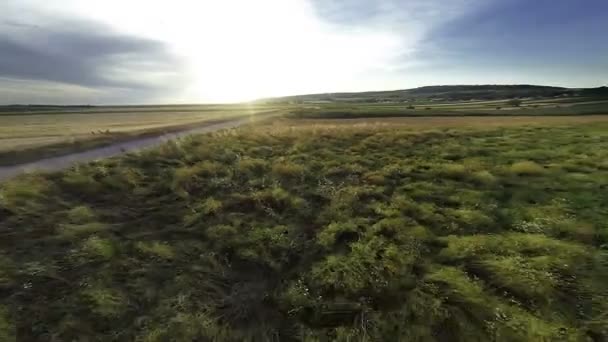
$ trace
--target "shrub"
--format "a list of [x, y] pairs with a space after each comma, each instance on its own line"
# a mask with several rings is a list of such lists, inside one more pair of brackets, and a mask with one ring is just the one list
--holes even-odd
[[48, 180], [41, 177], [33, 176], [25, 176], [0, 185], [0, 206], [8, 209], [16, 213], [21, 213], [38, 216], [44, 212], [44, 206], [49, 204], [47, 196], [53, 191], [53, 184]]
[[146, 242], [140, 241], [135, 244], [135, 248], [142, 253], [146, 254], [153, 257], [170, 260], [174, 258], [175, 254], [173, 248], [169, 245], [167, 243], [163, 243], [158, 241]]
[[93, 257], [97, 257], [105, 259], [109, 259], [113, 257], [116, 251], [112, 241], [95, 236], [91, 236], [84, 241], [82, 245], [82, 250], [87, 254]]
[[87, 288], [82, 291], [82, 296], [92, 304], [91, 309], [94, 313], [102, 317], [115, 319], [123, 315], [128, 304], [127, 300], [122, 293], [117, 290], [96, 285]]
[[461, 180], [468, 176], [468, 172], [465, 166], [461, 164], [445, 164], [440, 166], [439, 171], [440, 175], [448, 178], [457, 180]]
[[546, 304], [554, 300], [556, 296], [555, 292], [558, 285], [559, 275], [556, 275], [551, 272], [551, 265], [544, 262], [535, 263], [534, 259], [529, 260], [521, 256], [496, 258], [492, 257], [482, 260], [477, 264], [484, 272], [488, 274], [487, 279], [493, 284], [507, 290], [521, 298], [533, 301], [542, 302]]
[[334, 222], [329, 225], [325, 228], [320, 231], [317, 235], [317, 239], [318, 243], [324, 247], [329, 249], [333, 247], [336, 242], [351, 242], [354, 240], [356, 240], [359, 235], [360, 228], [358, 223], [354, 222], [348, 222], [342, 223]]
[[476, 184], [483, 185], [491, 185], [495, 184], [497, 180], [495, 176], [490, 172], [486, 170], [482, 170], [484, 171], [478, 171], [473, 173], [469, 176], [472, 182]]
[[294, 179], [299, 177], [303, 175], [305, 170], [303, 166], [299, 165], [289, 162], [281, 162], [275, 163], [272, 167], [272, 173], [280, 178]]
[[98, 218], [90, 207], [84, 205], [80, 205], [71, 209], [67, 213], [67, 218], [69, 223], [74, 224], [84, 224], [89, 223], [94, 221]]
[[520, 107], [522, 105], [523, 101], [519, 99], [512, 99], [508, 101], [507, 100], [507, 104], [510, 106], [515, 107]]
[[494, 223], [493, 219], [482, 212], [478, 210], [461, 208], [462, 209], [448, 210], [445, 212], [450, 216], [451, 220], [461, 226], [462, 231], [474, 232], [481, 231], [488, 231], [489, 229]]
[[241, 159], [237, 164], [237, 169], [238, 171], [247, 175], [262, 175], [265, 171], [267, 167], [267, 163], [264, 160], [260, 159], [246, 158], [248, 159]]
[[530, 161], [522, 161], [514, 163], [510, 166], [509, 171], [513, 174], [520, 176], [538, 176], [544, 174], [546, 171], [542, 166], [534, 162]]

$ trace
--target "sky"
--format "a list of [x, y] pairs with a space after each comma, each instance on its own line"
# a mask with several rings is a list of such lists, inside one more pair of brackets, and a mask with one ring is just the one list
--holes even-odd
[[260, 98], [301, 94], [401, 89], [430, 85], [469, 84], [535, 84], [574, 87], [594, 87], [608, 85], [608, 0], [221, 0], [0, 0], [0, 104], [137, 104], [238, 102]]

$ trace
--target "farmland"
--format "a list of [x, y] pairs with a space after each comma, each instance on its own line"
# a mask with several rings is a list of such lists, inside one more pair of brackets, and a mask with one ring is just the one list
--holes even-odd
[[439, 102], [433, 102], [421, 100], [410, 103], [376, 103], [372, 104], [350, 103], [323, 103], [305, 104], [291, 109], [290, 116], [296, 118], [311, 118], [315, 119], [334, 118], [391, 117], [416, 117], [439, 116], [535, 116], [558, 115], [566, 116], [573, 115], [592, 115], [608, 113], [608, 100], [604, 99], [580, 98], [578, 99], [542, 99], [521, 101], [517, 106], [510, 104], [510, 100], [477, 101]]
[[177, 131], [210, 123], [229, 120], [274, 110], [277, 106], [217, 105], [203, 105], [199, 106], [97, 107], [8, 107], [0, 112], [0, 165], [10, 165], [75, 152], [119, 142], [132, 140], [140, 137], [157, 135], [167, 132]]
[[279, 119], [246, 127], [187, 138], [156, 149], [84, 165], [59, 173], [26, 175], [0, 185], [0, 339], [33, 341], [108, 340], [149, 341], [240, 340], [311, 341], [602, 341], [608, 339], [608, 225], [608, 119], [603, 116], [451, 117], [429, 117], [337, 119]]
[[[278, 102], [271, 101], [247, 104], [227, 105], [143, 106], [119, 107], [63, 107], [41, 106], [12, 106], [0, 108], [0, 165], [13, 165], [50, 157], [62, 155], [148, 136], [154, 136], [167, 132], [178, 131], [210, 123], [263, 113], [272, 112], [292, 118], [318, 119], [418, 117], [457, 117], [468, 116], [483, 117], [510, 116], [517, 117], [540, 116], [570, 116], [608, 114], [608, 100], [603, 97], [527, 98], [516, 106], [509, 103], [513, 99], [504, 98], [485, 100], [435, 100], [432, 93], [427, 95], [406, 102], [382, 102], [383, 97], [375, 98], [376, 103], [366, 103], [347, 101], [315, 102], [314, 98], [309, 102], [283, 100]], [[458, 96], [447, 92], [447, 96]]]

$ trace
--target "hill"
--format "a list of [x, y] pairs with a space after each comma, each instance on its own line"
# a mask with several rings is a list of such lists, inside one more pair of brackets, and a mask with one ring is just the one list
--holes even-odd
[[600, 97], [608, 97], [607, 87], [583, 89], [532, 85], [442, 85], [438, 86], [429, 86], [403, 90], [358, 92], [311, 94], [265, 99], [260, 101], [269, 102], [360, 102], [366, 103], [383, 102], [411, 102], [428, 100], [435, 101], [495, 100], [500, 100], [516, 98], [545, 98], [581, 96]]

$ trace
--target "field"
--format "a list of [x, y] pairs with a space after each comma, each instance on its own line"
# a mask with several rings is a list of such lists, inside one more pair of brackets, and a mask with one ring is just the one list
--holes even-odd
[[375, 103], [371, 104], [351, 103], [315, 103], [301, 104], [297, 107], [290, 110], [290, 116], [294, 118], [310, 118], [315, 119], [338, 118], [387, 117], [463, 116], [535, 116], [558, 115], [564, 116], [575, 115], [595, 115], [608, 113], [608, 100], [591, 98], [563, 98], [561, 99], [532, 99], [524, 100], [517, 106], [510, 104], [508, 100], [477, 101], [439, 102], [424, 100], [419, 100], [409, 103]]
[[58, 156], [146, 136], [160, 135], [165, 132], [177, 131], [212, 122], [233, 119], [237, 117], [272, 111], [293, 118], [324, 119], [359, 118], [469, 116], [570, 116], [608, 114], [608, 100], [604, 97], [531, 98], [523, 100], [519, 106], [510, 105], [509, 99], [481, 100], [438, 101], [432, 98], [417, 98], [408, 103], [383, 102], [369, 103], [342, 102], [320, 103], [265, 103], [226, 105], [141, 106], [119, 107], [87, 107], [17, 106], [0, 107], [0, 166], [20, 164], [48, 157]]
[[608, 118], [595, 117], [407, 118], [337, 120], [283, 119], [181, 140], [152, 150], [80, 166], [61, 173], [23, 176], [0, 185], [0, 340], [47, 341], [488, 341], [604, 341], [608, 339]]
[[207, 105], [203, 106], [165, 106], [131, 107], [51, 108], [37, 107], [27, 112], [22, 110], [0, 111], [0, 165], [11, 165], [88, 149], [145, 136], [161, 134], [165, 132], [180, 130], [208, 123], [227, 120], [271, 110], [277, 107], [236, 105]]

